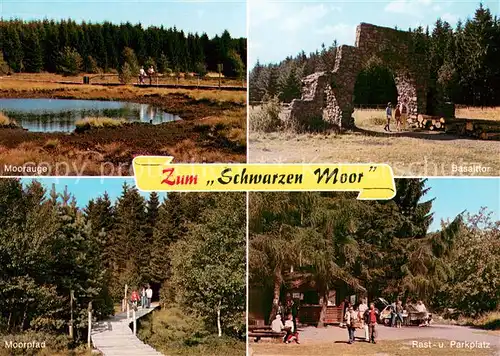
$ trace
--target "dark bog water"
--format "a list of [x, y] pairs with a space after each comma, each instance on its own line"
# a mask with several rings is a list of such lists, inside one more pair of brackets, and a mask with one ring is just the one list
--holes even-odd
[[182, 119], [175, 115], [167, 113], [158, 108], [148, 104], [142, 104], [126, 102], [112, 101], [86, 100], [46, 99], [0, 99], [0, 111], [29, 131], [42, 132], [69, 132], [75, 130], [75, 122], [86, 117], [100, 117], [123, 118], [131, 122], [142, 122], [158, 124]]

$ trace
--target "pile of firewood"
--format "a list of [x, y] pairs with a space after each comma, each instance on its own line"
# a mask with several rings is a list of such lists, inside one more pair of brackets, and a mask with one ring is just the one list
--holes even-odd
[[420, 114], [417, 117], [416, 126], [417, 128], [430, 130], [433, 131], [444, 131], [445, 129], [446, 120], [442, 117]]

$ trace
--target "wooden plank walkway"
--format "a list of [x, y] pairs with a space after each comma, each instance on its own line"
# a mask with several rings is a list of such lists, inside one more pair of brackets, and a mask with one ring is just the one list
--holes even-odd
[[[158, 356], [162, 354], [149, 345], [145, 344], [134, 335], [127, 318], [126, 311], [107, 319], [94, 324], [91, 337], [94, 348], [98, 350], [105, 356], [124, 356], [128, 355], [141, 356]], [[152, 303], [151, 308], [145, 309], [139, 308], [136, 314], [136, 320], [150, 313], [154, 310], [159, 307], [159, 303]], [[132, 311], [130, 311], [130, 322], [132, 319]]]

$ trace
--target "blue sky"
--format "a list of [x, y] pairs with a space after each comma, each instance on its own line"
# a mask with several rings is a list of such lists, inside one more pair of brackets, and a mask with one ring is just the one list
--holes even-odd
[[440, 223], [442, 219], [446, 220], [455, 218], [458, 214], [465, 210], [473, 214], [479, 212], [481, 207], [487, 207], [489, 211], [493, 212], [496, 220], [500, 220], [500, 178], [430, 178], [427, 182], [427, 187], [431, 188], [427, 195], [423, 198], [427, 200], [435, 197], [433, 204], [434, 220], [429, 231], [435, 231], [440, 229]]
[[[420, 25], [431, 27], [439, 17], [447, 21], [454, 27], [459, 19], [472, 18], [480, 1], [399, 0], [385, 1], [316, 1], [307, 0], [291, 1], [249, 0], [249, 57], [248, 62], [252, 67], [258, 59], [262, 64], [281, 61], [290, 55], [294, 56], [303, 49], [307, 54], [321, 48], [322, 42], [328, 47], [336, 39], [339, 44], [354, 45], [356, 25], [363, 22], [394, 28], [396, 26], [401, 29], [415, 28]], [[500, 11], [500, 0], [484, 0], [483, 5], [489, 8], [492, 13], [498, 15]]]
[[217, 34], [221, 34], [226, 28], [233, 37], [246, 37], [246, 3], [240, 0], [208, 1], [141, 1], [123, 0], [101, 1], [79, 1], [69, 0], [61, 1], [19, 0], [0, 0], [0, 15], [5, 19], [14, 17], [26, 20], [47, 18], [52, 19], [64, 19], [71, 18], [78, 22], [85, 20], [95, 22], [110, 21], [114, 23], [128, 22], [135, 23], [141, 22], [144, 27], [152, 25], [170, 27], [174, 26], [187, 32], [205, 32], [211, 37]]
[[[76, 178], [37, 178], [46, 188], [49, 193], [52, 188], [52, 184], [56, 184], [56, 191], [63, 192], [66, 185], [68, 188], [68, 192], [75, 197], [77, 204], [80, 208], [86, 207], [89, 201], [103, 195], [106, 191], [108, 194], [112, 202], [113, 202], [121, 195], [122, 187], [125, 182], [130, 186], [135, 186], [135, 178]], [[33, 180], [32, 178], [22, 178], [21, 181], [26, 184]], [[160, 201], [163, 201], [164, 197], [166, 197], [166, 193], [159, 193]], [[147, 198], [149, 197], [149, 193], [141, 192], [141, 195]]]

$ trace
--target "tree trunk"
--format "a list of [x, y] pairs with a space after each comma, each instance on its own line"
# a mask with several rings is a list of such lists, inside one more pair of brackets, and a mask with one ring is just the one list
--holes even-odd
[[270, 325], [275, 318], [277, 313], [278, 308], [278, 304], [280, 296], [281, 279], [281, 275], [280, 270], [279, 268], [275, 269], [274, 281], [273, 298], [273, 302], [271, 312], [269, 319], [269, 323]]
[[221, 300], [220, 300], [218, 305], [217, 312], [217, 322], [218, 336], [220, 337], [222, 336], [221, 321], [220, 317], [221, 309]]
[[320, 315], [317, 327], [320, 328], [324, 327], [324, 322], [326, 318], [327, 309], [328, 303], [328, 291], [323, 291], [323, 295], [321, 309]]

